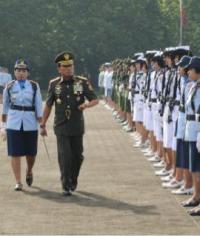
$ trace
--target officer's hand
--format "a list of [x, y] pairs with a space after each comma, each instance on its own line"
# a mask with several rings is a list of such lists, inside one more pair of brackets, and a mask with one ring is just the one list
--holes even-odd
[[88, 104], [84, 103], [82, 104], [77, 108], [80, 110], [85, 110], [87, 107], [87, 105]]
[[200, 154], [200, 132], [199, 131], [197, 135], [197, 139], [196, 146], [198, 151]]
[[41, 128], [40, 126], [40, 135], [43, 136], [47, 136], [47, 131], [45, 127]]
[[0, 134], [4, 142], [5, 141], [6, 141], [7, 138], [6, 133], [6, 123], [4, 122], [2, 122], [0, 128]]
[[6, 129], [5, 128], [1, 128], [0, 131], [1, 136], [4, 142], [5, 141], [6, 141], [7, 138], [6, 133]]

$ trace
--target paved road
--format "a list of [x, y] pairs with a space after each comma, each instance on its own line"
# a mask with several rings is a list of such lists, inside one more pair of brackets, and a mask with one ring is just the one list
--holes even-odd
[[[85, 116], [86, 120], [85, 151], [85, 161], [80, 176], [79, 185], [76, 193], [71, 198], [66, 198], [61, 195], [61, 188], [59, 180], [59, 172], [57, 162], [55, 137], [52, 130], [52, 115], [48, 124], [49, 134], [46, 140], [51, 158], [50, 162], [47, 158], [41, 137], [39, 141], [39, 151], [34, 171], [34, 183], [32, 188], [25, 186], [24, 192], [13, 192], [14, 180], [11, 170], [9, 160], [6, 153], [6, 143], [1, 140], [0, 143], [0, 234], [32, 234], [39, 235], [46, 234], [50, 235], [57, 234], [110, 234], [114, 235], [139, 234], [200, 234], [200, 218], [191, 218], [179, 204], [186, 197], [175, 197], [167, 190], [162, 189], [160, 179], [154, 176], [153, 168], [139, 150], [133, 148], [130, 136], [122, 131], [119, 125], [113, 121], [111, 112], [105, 109], [101, 104], [96, 107], [86, 111]], [[25, 160], [23, 160], [23, 175], [25, 180]]]

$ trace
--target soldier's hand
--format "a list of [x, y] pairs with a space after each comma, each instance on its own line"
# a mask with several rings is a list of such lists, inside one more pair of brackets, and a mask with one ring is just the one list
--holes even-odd
[[45, 127], [40, 127], [40, 135], [43, 136], [47, 136], [47, 131]]
[[78, 109], [81, 110], [85, 110], [87, 108], [87, 104], [86, 103], [82, 103], [84, 104], [79, 105]]

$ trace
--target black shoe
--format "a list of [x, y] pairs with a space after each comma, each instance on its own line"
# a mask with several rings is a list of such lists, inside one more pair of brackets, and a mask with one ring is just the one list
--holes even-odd
[[28, 186], [31, 186], [33, 182], [33, 175], [31, 174], [27, 174], [26, 177], [26, 182]]
[[198, 211], [189, 211], [189, 214], [192, 216], [200, 216], [200, 210], [196, 210]]
[[198, 201], [189, 201], [191, 202], [186, 202], [182, 203], [182, 206], [185, 207], [194, 207], [198, 206], [200, 202]]
[[71, 187], [70, 185], [70, 190], [73, 191], [75, 191], [77, 187], [78, 184], [77, 181], [76, 182], [72, 182]]
[[70, 191], [71, 190], [65, 189], [63, 189], [63, 192], [62, 192], [64, 196], [71, 196], [72, 195]]

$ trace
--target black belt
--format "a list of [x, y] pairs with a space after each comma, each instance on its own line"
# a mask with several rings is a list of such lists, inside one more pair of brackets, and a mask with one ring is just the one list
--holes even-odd
[[186, 115], [186, 120], [191, 121], [195, 121], [200, 122], [200, 115], [188, 115], [190, 114]]
[[139, 94], [139, 91], [134, 91], [134, 94]]
[[191, 115], [187, 114], [186, 116], [186, 120], [190, 121], [194, 121], [195, 119], [195, 115]]
[[35, 107], [33, 106], [31, 107], [25, 106], [11, 105], [10, 108], [14, 110], [25, 111], [35, 111]]
[[155, 98], [151, 99], [150, 98], [150, 102], [156, 103], [157, 101], [157, 99]]

